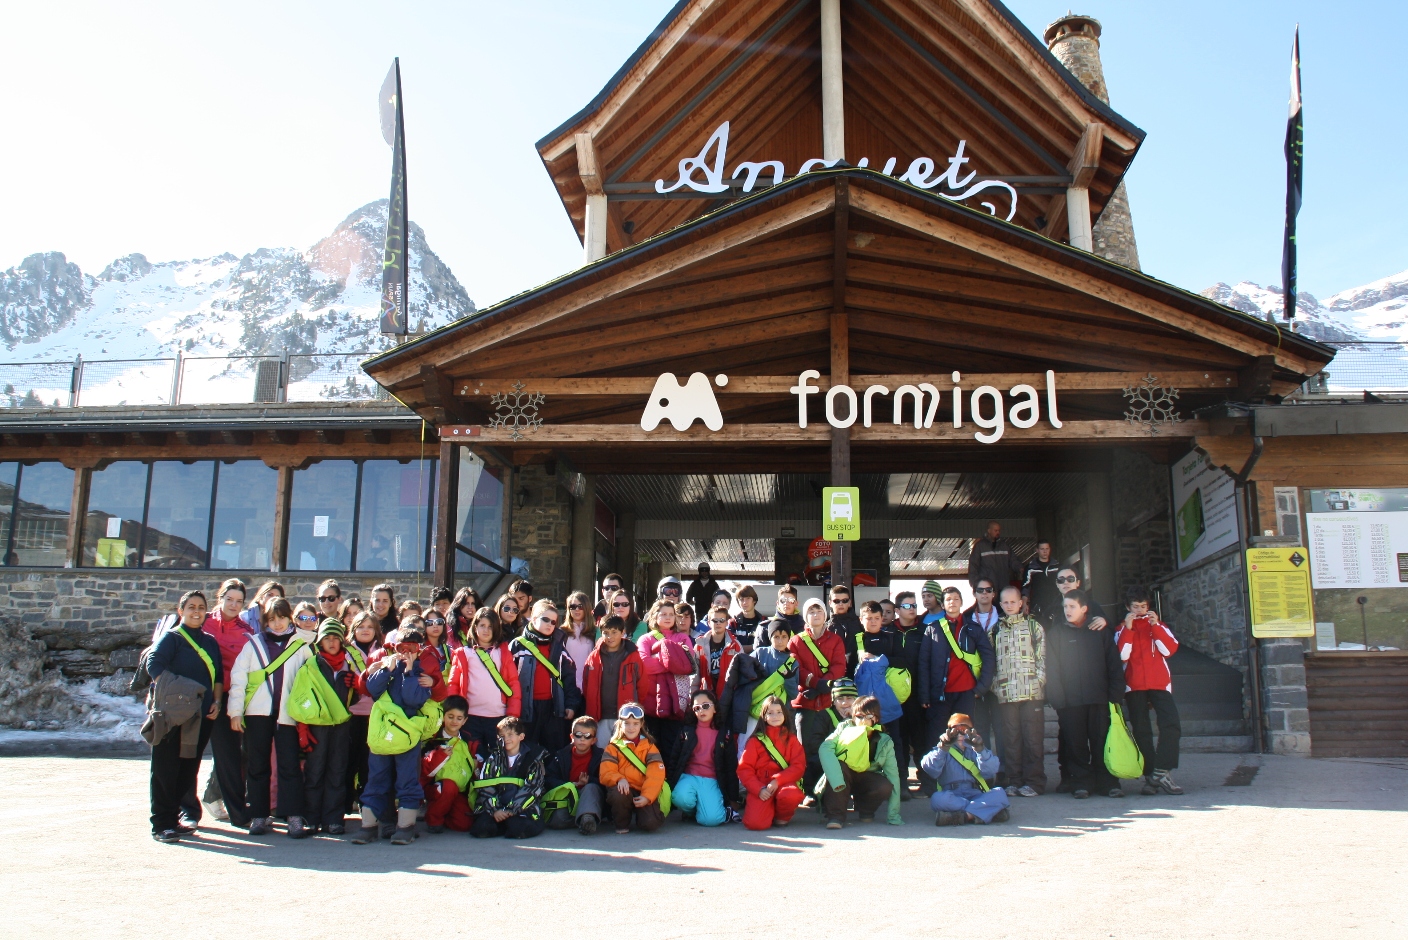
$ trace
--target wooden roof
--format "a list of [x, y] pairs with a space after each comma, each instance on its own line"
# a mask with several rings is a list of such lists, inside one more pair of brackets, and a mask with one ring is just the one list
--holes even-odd
[[[1039, 378], [1049, 368], [1061, 374], [1063, 418], [1113, 425], [1125, 412], [1123, 389], [1148, 372], [1181, 389], [1182, 414], [1229, 397], [1285, 394], [1331, 359], [1332, 350], [1256, 318], [868, 170], [840, 169], [813, 173], [760, 193], [367, 361], [367, 373], [435, 425], [486, 422], [490, 396], [518, 382], [547, 396], [539, 416], [557, 429], [577, 424], [588, 437], [611, 425], [611, 440], [577, 441], [579, 447], [631, 446], [654, 378], [664, 372], [729, 375], [718, 397], [727, 424], [776, 429], [790, 420], [798, 447], [812, 439], [796, 425], [796, 398], [786, 391], [804, 368], [830, 373], [833, 305], [839, 291], [847, 321], [850, 385], [861, 389], [875, 376], [975, 374]], [[837, 251], [838, 213], [845, 213], [844, 240]], [[860, 443], [883, 432], [874, 427], [854, 437]]]
[[[814, 0], [682, 0], [588, 106], [538, 142], [538, 150], [580, 236], [584, 232], [585, 196], [584, 172], [602, 184], [609, 199], [607, 249], [614, 252], [718, 207], [720, 200], [693, 192], [661, 197], [652, 187], [655, 179], [675, 180], [680, 159], [696, 155], [723, 120], [731, 123], [727, 172], [742, 160], [782, 160], [790, 176], [808, 159], [821, 157], [820, 5]], [[978, 176], [1009, 178], [1020, 192], [1016, 221], [1035, 230], [1071, 178], [1069, 166], [1088, 125], [1100, 124], [1104, 132], [1090, 189], [1092, 213], [1099, 214], [1134, 156], [1145, 134], [1088, 92], [1002, 4], [986, 0], [847, 0], [841, 5], [847, 162], [879, 168], [892, 156], [901, 174], [915, 157], [931, 157], [941, 169], [962, 138]], [[579, 136], [589, 136], [595, 160], [579, 158]]]

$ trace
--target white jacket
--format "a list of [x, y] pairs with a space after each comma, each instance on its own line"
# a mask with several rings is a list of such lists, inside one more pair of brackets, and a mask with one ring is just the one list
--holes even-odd
[[[273, 703], [273, 676], [267, 677], [250, 699], [248, 710], [244, 706], [249, 674], [253, 671], [266, 667], [272, 660], [261, 632], [250, 639], [238, 655], [231, 670], [228, 704], [229, 717], [258, 716], [269, 716]], [[287, 705], [291, 696], [294, 679], [300, 667], [312, 656], [314, 649], [314, 633], [304, 630], [296, 630], [290, 644], [300, 639], [305, 644], [291, 655], [282, 667], [282, 688], [277, 724], [296, 725], [287, 712]]]

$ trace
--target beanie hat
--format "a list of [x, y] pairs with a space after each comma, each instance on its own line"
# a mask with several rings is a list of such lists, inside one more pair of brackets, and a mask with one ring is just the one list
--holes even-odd
[[781, 617], [775, 617], [768, 622], [767, 631], [768, 638], [770, 639], [780, 630], [787, 632], [789, 635], [794, 632], [792, 624], [786, 619]]
[[859, 693], [854, 681], [845, 677], [830, 681], [830, 693], [833, 699], [843, 697], [858, 697]]
[[339, 620], [330, 617], [324, 620], [317, 632], [317, 639], [319, 642], [329, 636], [335, 636], [340, 639], [346, 638], [346, 628]]
[[942, 597], [942, 589], [939, 583], [934, 580], [927, 580], [922, 587], [922, 593], [927, 593], [931, 594], [936, 598]]

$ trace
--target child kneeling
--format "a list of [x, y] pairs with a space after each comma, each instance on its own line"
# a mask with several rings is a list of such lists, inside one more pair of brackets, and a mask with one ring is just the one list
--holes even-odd
[[931, 807], [936, 813], [936, 826], [976, 823], [1003, 822], [1010, 818], [1008, 796], [1003, 788], [989, 786], [985, 778], [995, 777], [999, 759], [983, 746], [981, 738], [973, 729], [970, 716], [956, 712], [949, 719], [947, 730], [941, 735], [937, 744], [921, 761], [922, 770], [936, 781], [937, 789], [930, 799]]
[[839, 708], [854, 702], [848, 709], [852, 713], [821, 744], [818, 754], [824, 775], [816, 790], [827, 819], [827, 829], [843, 828], [849, 798], [854, 797], [856, 811], [862, 823], [872, 822], [881, 804], [887, 804], [887, 822], [892, 825], [903, 825], [900, 811], [901, 793], [893, 740], [880, 729], [881, 703], [876, 697], [866, 696], [858, 699], [836, 698], [833, 691], [833, 700]]
[[639, 703], [629, 702], [620, 707], [613, 738], [605, 749], [601, 760], [599, 776], [617, 833], [624, 834], [630, 831], [633, 813], [636, 827], [645, 832], [655, 831], [663, 825], [665, 812], [660, 803], [666, 782], [665, 764], [653, 740], [644, 730], [645, 712]]
[[755, 831], [766, 830], [773, 826], [784, 827], [790, 822], [804, 797], [798, 785], [806, 769], [805, 756], [800, 740], [790, 729], [786, 707], [780, 698], [771, 694], [763, 701], [758, 725], [748, 740], [738, 767], [738, 779], [747, 796], [743, 817], [744, 828]]
[[464, 739], [463, 732], [468, 716], [468, 702], [462, 696], [450, 695], [445, 699], [441, 733], [424, 744], [421, 768], [421, 780], [426, 802], [425, 824], [431, 834], [442, 833], [446, 828], [459, 832], [469, 832], [473, 820], [469, 800], [476, 769], [475, 744]]
[[718, 700], [710, 690], [702, 689], [692, 695], [693, 723], [683, 723], [666, 759], [667, 773], [671, 788], [671, 803], [686, 816], [693, 815], [695, 822], [706, 827], [718, 826], [730, 820], [729, 805], [736, 800], [737, 747], [733, 733], [718, 716]]
[[543, 799], [546, 778], [544, 749], [526, 741], [527, 724], [517, 717], [504, 717], [498, 724], [499, 739], [481, 766], [479, 777], [474, 784], [477, 810], [470, 834], [477, 838], [504, 836], [513, 839], [532, 838], [544, 830]]
[[548, 829], [563, 830], [576, 826], [583, 835], [594, 835], [603, 812], [604, 794], [599, 778], [603, 749], [597, 745], [598, 723], [594, 718], [584, 714], [575, 719], [571, 726], [571, 743], [547, 758], [547, 791], [544, 796]]

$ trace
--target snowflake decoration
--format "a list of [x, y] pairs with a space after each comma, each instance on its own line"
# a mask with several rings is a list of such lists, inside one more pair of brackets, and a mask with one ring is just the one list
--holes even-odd
[[541, 393], [524, 394], [525, 385], [520, 381], [512, 384], [513, 393], [496, 393], [491, 396], [491, 404], [497, 409], [497, 413], [490, 418], [489, 426], [493, 428], [507, 428], [511, 430], [511, 438], [515, 441], [522, 440], [524, 432], [539, 428], [543, 422], [538, 416], [538, 408], [545, 403], [546, 396]]
[[1124, 388], [1123, 393], [1130, 405], [1125, 414], [1126, 422], [1144, 427], [1152, 435], [1157, 435], [1161, 429], [1179, 423], [1182, 419], [1173, 404], [1179, 396], [1179, 389], [1159, 386], [1157, 376], [1147, 373], [1139, 386]]

